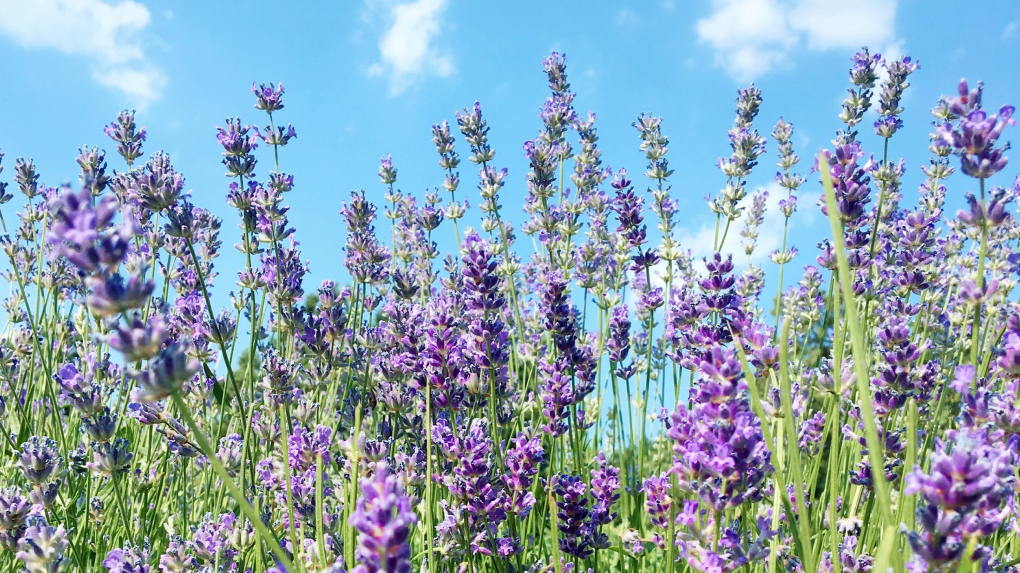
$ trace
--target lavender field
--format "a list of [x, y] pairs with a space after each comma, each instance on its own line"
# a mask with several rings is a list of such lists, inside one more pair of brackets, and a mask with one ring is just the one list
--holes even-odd
[[[737, 92], [728, 143], [707, 208], [716, 216], [710, 257], [695, 257], [676, 229], [683, 218], [673, 191], [685, 182], [669, 163], [668, 121], [648, 113], [635, 118], [633, 136], [647, 164], [610, 170], [600, 151], [596, 117], [574, 100], [565, 56], [554, 52], [540, 64], [548, 83], [538, 137], [523, 144], [530, 171], [511, 179], [491, 141], [482, 104], [468, 106], [432, 128], [433, 191], [401, 192], [394, 160], [382, 158], [375, 188], [350, 192], [331, 232], [296, 230], [288, 220], [288, 198], [305, 192], [286, 166], [297, 135], [282, 84], [254, 84], [250, 107], [215, 129], [227, 178], [220, 189], [192, 193], [140, 113], [124, 110], [105, 129], [107, 139], [78, 150], [79, 182], [49, 188], [31, 159], [0, 155], [6, 322], [0, 338], [0, 570], [32, 572], [550, 573], [811, 572], [1020, 572], [1020, 305], [1017, 301], [1020, 177], [1008, 176], [1007, 150], [1014, 108], [982, 101], [983, 84], [970, 79], [912, 99], [933, 106], [928, 163], [915, 193], [919, 170], [899, 159], [897, 133], [928, 127], [903, 123], [903, 98], [919, 65], [908, 57], [886, 58], [864, 49], [852, 56], [846, 99], [832, 114], [833, 139], [820, 149], [794, 149], [794, 125], [758, 114], [764, 95], [754, 84]], [[768, 200], [747, 181], [752, 171], [776, 174], [783, 245], [755, 263]], [[334, 241], [347, 273], [312, 285], [299, 242]], [[832, 230], [820, 243], [789, 232], [791, 222], [811, 211], [828, 220]], [[216, 261], [230, 247], [243, 253], [243, 268], [227, 268]], [[238, 215], [226, 222], [207, 209], [223, 199]], [[867, 150], [857, 136], [866, 132], [882, 144]]]

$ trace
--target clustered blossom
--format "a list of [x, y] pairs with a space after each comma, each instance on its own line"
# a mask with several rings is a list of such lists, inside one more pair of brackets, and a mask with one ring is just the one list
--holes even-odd
[[[951, 570], [963, 555], [967, 538], [988, 536], [997, 530], [1008, 512], [1000, 510], [1004, 500], [1011, 494], [1015, 475], [1008, 453], [990, 444], [986, 433], [976, 430], [952, 430], [947, 433], [945, 441], [939, 440], [931, 460], [931, 470], [928, 474], [917, 468], [907, 476], [906, 494], [919, 494], [917, 519], [922, 531], [909, 533], [908, 539], [913, 550], [916, 570], [938, 571]], [[974, 549], [971, 559], [984, 562], [990, 555], [990, 549], [982, 546]]]
[[397, 481], [397, 476], [391, 473], [384, 463], [375, 468], [374, 477], [362, 483], [362, 495], [358, 500], [356, 510], [351, 514], [350, 525], [359, 531], [357, 553], [360, 563], [353, 571], [357, 573], [409, 573], [411, 569], [409, 540], [411, 528], [417, 521], [417, 517], [411, 509], [410, 502]]
[[997, 115], [988, 115], [981, 107], [983, 85], [980, 81], [974, 90], [970, 90], [966, 80], [961, 80], [958, 87], [958, 97], [947, 99], [949, 115], [960, 120], [956, 123], [947, 120], [936, 129], [940, 139], [939, 144], [949, 147], [955, 155], [960, 156], [963, 172], [972, 177], [980, 179], [986, 179], [1005, 168], [1008, 159], [1002, 154], [1010, 148], [1008, 143], [1000, 147], [995, 146], [1005, 127], [1018, 123], [1012, 117], [1016, 107], [1009, 105], [1002, 106]]
[[612, 511], [614, 503], [620, 498], [617, 492], [620, 485], [618, 478], [619, 469], [609, 465], [604, 454], [600, 452], [595, 459], [595, 468], [591, 470], [590, 492], [584, 480], [574, 475], [557, 475], [552, 478], [550, 486], [559, 499], [556, 503], [558, 526], [560, 532], [559, 547], [561, 551], [578, 558], [587, 558], [596, 550], [608, 549], [611, 545], [608, 536], [600, 531], [601, 526], [611, 523], [617, 515]]
[[680, 488], [695, 493], [704, 505], [716, 511], [740, 506], [746, 502], [760, 499], [767, 475], [772, 471], [769, 452], [760, 429], [758, 418], [751, 410], [741, 367], [733, 350], [715, 347], [697, 365], [702, 378], [693, 391], [691, 409], [681, 403], [671, 416], [667, 434], [674, 442], [674, 460], [671, 472], [677, 477]]

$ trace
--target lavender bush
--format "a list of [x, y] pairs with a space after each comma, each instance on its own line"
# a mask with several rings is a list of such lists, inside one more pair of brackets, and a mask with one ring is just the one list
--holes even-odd
[[[382, 159], [379, 190], [352, 192], [343, 209], [346, 278], [311, 287], [285, 203], [296, 179], [281, 170], [296, 129], [286, 126], [283, 85], [253, 85], [261, 128], [232, 117], [216, 130], [227, 177], [226, 202], [238, 211], [243, 269], [220, 277], [221, 220], [194, 202], [166, 153], [144, 154], [148, 134], [127, 110], [105, 129], [125, 167], [110, 170], [104, 150], [80, 149], [80, 187], [47, 188], [31, 160], [14, 160], [14, 184], [27, 201], [15, 220], [0, 215], [10, 291], [0, 353], [3, 482], [0, 491], [0, 568], [33, 572], [94, 571], [125, 573], [222, 571], [435, 573], [706, 572], [1020, 571], [1020, 392], [1020, 305], [1016, 299], [1020, 226], [1011, 212], [1020, 188], [990, 185], [1007, 166], [1002, 132], [1015, 123], [1011, 105], [991, 114], [982, 107], [982, 86], [960, 81], [956, 95], [939, 99], [918, 203], [904, 202], [905, 165], [891, 140], [904, 127], [901, 99], [919, 65], [909, 58], [885, 59], [864, 49], [854, 57], [837, 137], [806, 167], [792, 147], [794, 126], [780, 118], [770, 130], [756, 123], [763, 93], [753, 86], [739, 90], [728, 156], [719, 160], [721, 190], [707, 202], [716, 219], [713, 255], [697, 261], [677, 238], [678, 210], [662, 118], [643, 114], [633, 122], [646, 163], [643, 184], [603, 164], [594, 114], [578, 114], [562, 54], [542, 62], [552, 94], [540, 108], [541, 132], [526, 144], [526, 221], [517, 230], [505, 216], [500, 196], [508, 182], [478, 102], [432, 128], [442, 189], [418, 198], [398, 191], [394, 161]], [[785, 234], [767, 270], [751, 263], [768, 203], [747, 181], [774, 144]], [[813, 250], [785, 233], [798, 210], [818, 208], [827, 216], [833, 233]], [[866, 154], [856, 131], [874, 106], [881, 156]], [[479, 207], [471, 211], [461, 184], [462, 153], [478, 172]], [[951, 217], [943, 212], [948, 193], [965, 196], [968, 208]], [[816, 255], [800, 274], [790, 268], [798, 248]], [[458, 248], [443, 256], [435, 239], [451, 231]], [[213, 289], [230, 290], [231, 308], [214, 308]], [[797, 203], [805, 188], [820, 191], [820, 206]], [[15, 197], [2, 182], [0, 204]]]

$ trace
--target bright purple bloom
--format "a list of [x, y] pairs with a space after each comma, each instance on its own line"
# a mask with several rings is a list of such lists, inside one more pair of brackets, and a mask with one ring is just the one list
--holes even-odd
[[589, 500], [586, 494], [586, 487], [584, 481], [574, 475], [557, 475], [550, 481], [556, 495], [562, 499], [556, 502], [557, 508], [558, 527], [560, 531], [559, 542], [560, 550], [570, 555], [583, 559], [589, 557], [593, 551], [591, 547], [592, 539], [592, 523], [589, 519], [590, 511], [587, 505]]
[[55, 441], [49, 438], [37, 436], [31, 436], [28, 441], [22, 444], [21, 449], [18, 453], [18, 463], [26, 479], [31, 483], [37, 485], [48, 483], [60, 468], [61, 458]]
[[255, 108], [270, 113], [284, 108], [282, 101], [282, 97], [284, 93], [284, 88], [281, 82], [275, 85], [271, 83], [267, 84], [262, 83], [256, 84], [254, 82], [250, 91], [255, 94], [256, 98]]
[[[1008, 514], [1010, 510], [1000, 510], [1003, 501], [1012, 495], [1015, 471], [1007, 452], [989, 442], [985, 431], [969, 429], [947, 431], [947, 441], [938, 440], [931, 461], [931, 472], [926, 474], [918, 466], [907, 476], [905, 494], [917, 493], [922, 503], [917, 508], [917, 519], [922, 531], [908, 533], [908, 539], [917, 559], [931, 568], [954, 563], [962, 556], [967, 539], [972, 536], [988, 536], [995, 532]], [[980, 561], [990, 549], [979, 546], [975, 551], [974, 558]]]
[[417, 522], [417, 517], [411, 507], [409, 498], [405, 495], [395, 475], [390, 473], [386, 463], [381, 463], [376, 466], [373, 476], [362, 480], [356, 509], [349, 518], [349, 524], [360, 532], [356, 553], [359, 563], [352, 573], [411, 573], [410, 528]]
[[983, 85], [979, 82], [977, 89], [970, 93], [966, 80], [961, 80], [958, 88], [959, 98], [948, 98], [950, 111], [956, 115], [963, 116], [956, 125], [950, 122], [944, 123], [938, 127], [937, 132], [945, 144], [952, 147], [954, 153], [960, 156], [963, 170], [968, 175], [975, 178], [985, 179], [1002, 170], [1007, 165], [1007, 159], [1003, 154], [1009, 147], [1009, 143], [996, 149], [995, 145], [1006, 125], [1016, 125], [1016, 121], [1012, 118], [1015, 108], [1010, 105], [1005, 105], [1000, 108], [998, 115], [989, 115], [981, 109], [980, 102]]

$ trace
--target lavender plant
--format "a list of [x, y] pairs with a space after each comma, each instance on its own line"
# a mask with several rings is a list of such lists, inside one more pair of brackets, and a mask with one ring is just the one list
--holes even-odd
[[[187, 573], [199, 571], [505, 573], [744, 571], [902, 572], [1020, 571], [1020, 305], [1016, 298], [1020, 228], [1013, 213], [1020, 177], [1003, 186], [1013, 106], [989, 114], [982, 106], [982, 85], [961, 84], [932, 109], [931, 159], [913, 204], [903, 192], [909, 173], [896, 154], [908, 77], [921, 68], [909, 58], [888, 60], [865, 49], [853, 56], [839, 132], [804, 174], [788, 120], [774, 123], [783, 245], [767, 255], [778, 283], [766, 289], [767, 271], [754, 263], [769, 194], [754, 187], [753, 170], [766, 153], [766, 140], [754, 126], [765, 96], [753, 85], [739, 91], [720, 191], [707, 202], [717, 221], [712, 254], [699, 261], [677, 237], [678, 201], [672, 194], [667, 123], [647, 112], [635, 120], [647, 189], [602, 157], [593, 113], [579, 114], [562, 53], [542, 61], [551, 94], [539, 110], [539, 136], [523, 144], [530, 172], [515, 180], [498, 164], [480, 102], [432, 126], [438, 188], [420, 197], [399, 191], [397, 166], [389, 155], [379, 163], [380, 189], [352, 191], [342, 210], [345, 274], [311, 287], [285, 200], [302, 188], [281, 168], [298, 133], [277, 123], [285, 111], [282, 84], [256, 84], [254, 106], [269, 124], [263, 129], [231, 117], [215, 131], [227, 177], [225, 201], [237, 211], [242, 268], [221, 276], [222, 221], [196, 202], [167, 154], [143, 152], [149, 133], [125, 110], [105, 129], [125, 167], [111, 170], [100, 147], [80, 148], [78, 186], [47, 187], [31, 159], [15, 159], [13, 183], [26, 201], [9, 228], [0, 210], [9, 294], [0, 346], [0, 480], [0, 567], [13, 570]], [[832, 228], [796, 281], [787, 281], [797, 254], [811, 251], [788, 233], [804, 191], [814, 188]], [[506, 185], [521, 185], [530, 254], [501, 208], [500, 193]], [[478, 170], [479, 211], [462, 195], [459, 144]], [[881, 160], [854, 131], [874, 103]], [[451, 226], [458, 248], [443, 258], [435, 241]], [[385, 197], [389, 234], [377, 229], [375, 196]], [[743, 258], [727, 255], [740, 218]], [[950, 217], [945, 202], [956, 195], [968, 206]], [[1, 181], [0, 205], [14, 198]]]

